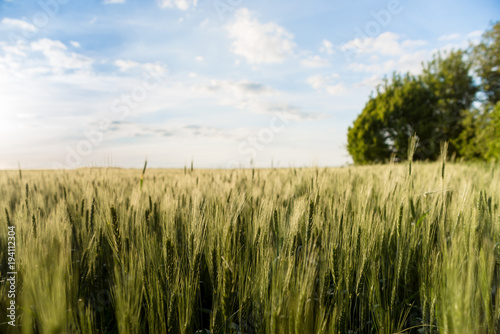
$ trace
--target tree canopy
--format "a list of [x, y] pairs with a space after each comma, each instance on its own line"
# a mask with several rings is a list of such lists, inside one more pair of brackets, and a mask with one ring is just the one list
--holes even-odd
[[402, 74], [394, 72], [391, 79], [386, 78], [369, 99], [361, 113], [348, 130], [348, 150], [356, 164], [365, 164], [383, 162], [395, 156], [399, 159], [407, 159], [409, 139], [415, 134], [419, 139], [419, 147], [413, 158], [423, 160], [435, 160], [439, 156], [441, 142], [449, 142], [449, 153], [459, 158], [488, 160], [500, 159], [500, 21], [485, 32], [480, 43], [467, 49], [435, 54], [432, 60], [424, 64], [420, 75]]

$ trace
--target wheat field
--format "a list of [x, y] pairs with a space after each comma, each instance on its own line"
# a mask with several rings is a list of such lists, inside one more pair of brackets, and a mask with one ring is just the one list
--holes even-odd
[[[500, 181], [498, 164], [433, 163], [394, 163], [387, 165], [361, 167], [224, 170], [173, 170], [149, 169], [144, 171], [107, 168], [91, 168], [68, 171], [0, 171], [0, 333], [391, 333], [499, 333], [500, 297], [497, 291], [500, 281]], [[8, 288], [6, 283], [8, 227], [16, 229], [16, 282], [17, 326], [7, 326]]]

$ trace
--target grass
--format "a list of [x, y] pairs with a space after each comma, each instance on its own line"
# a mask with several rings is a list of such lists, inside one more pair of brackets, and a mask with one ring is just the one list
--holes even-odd
[[[406, 163], [367, 167], [251, 170], [154, 170], [83, 169], [72, 171], [21, 171], [1, 171], [0, 176], [0, 333], [404, 333], [499, 333], [500, 297], [497, 291], [500, 281], [500, 183], [498, 165], [442, 163]], [[7, 326], [7, 229], [9, 224], [16, 226], [17, 296], [17, 327]]]

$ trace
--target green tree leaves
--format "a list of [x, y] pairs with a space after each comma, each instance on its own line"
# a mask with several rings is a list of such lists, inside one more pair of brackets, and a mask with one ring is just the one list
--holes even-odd
[[[348, 150], [356, 163], [362, 164], [385, 161], [393, 155], [400, 159], [406, 159], [410, 137], [416, 133], [425, 138], [432, 137], [438, 125], [433, 106], [435, 98], [420, 78], [407, 74], [403, 76], [395, 73], [390, 81], [386, 79], [383, 85], [378, 87], [376, 96], [370, 98], [363, 111], [354, 124], [348, 131]], [[417, 158], [435, 158], [439, 152], [438, 148], [429, 150], [422, 156]]]
[[500, 101], [494, 106], [488, 103], [480, 107], [465, 112], [463, 122], [464, 129], [460, 135], [457, 142], [460, 149], [460, 155], [469, 160], [500, 160]]
[[432, 106], [434, 113], [437, 128], [432, 140], [438, 143], [446, 141], [450, 142], [449, 150], [450, 154], [457, 154], [458, 148], [455, 143], [460, 134], [463, 130], [462, 119], [464, 110], [468, 110], [471, 106], [478, 89], [475, 84], [471, 75], [471, 63], [465, 51], [460, 50], [451, 52], [445, 57], [439, 53], [435, 55], [433, 60], [425, 65], [421, 76], [422, 80], [433, 96], [434, 102]]
[[480, 79], [480, 86], [482, 91], [486, 96], [489, 103], [495, 105], [500, 99], [500, 22], [497, 22], [492, 28], [491, 30], [485, 32], [481, 42], [473, 48], [472, 55], [473, 61], [476, 69], [476, 73]]
[[[415, 154], [415, 160], [434, 160], [438, 158], [441, 142], [449, 142], [449, 154], [468, 159], [500, 159], [500, 107], [498, 103], [500, 99], [500, 21], [483, 35], [483, 41], [469, 50], [458, 50], [445, 53], [437, 53], [430, 62], [423, 64], [422, 74], [415, 76], [395, 72], [390, 80], [385, 79], [383, 84], [379, 85], [375, 96], [370, 97], [362, 112], [348, 130], [348, 150], [356, 164], [363, 164], [385, 162], [393, 156], [406, 160], [409, 138], [416, 133], [419, 139], [419, 147]], [[473, 70], [477, 76], [473, 78]]]

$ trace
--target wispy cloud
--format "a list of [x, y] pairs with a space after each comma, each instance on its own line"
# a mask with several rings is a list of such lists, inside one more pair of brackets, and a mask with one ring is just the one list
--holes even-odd
[[[106, 131], [107, 135], [111, 137], [112, 140], [133, 138], [142, 137], [162, 137], [166, 138], [173, 137], [202, 137], [236, 141], [244, 137], [247, 132], [242, 129], [236, 131], [210, 126], [199, 124], [178, 124], [174, 125], [168, 124], [145, 124], [129, 121], [113, 121], [110, 126]], [[92, 125], [97, 126], [97, 124], [93, 124]]]
[[342, 94], [346, 92], [346, 89], [343, 83], [338, 83], [340, 84], [326, 86], [325, 89], [326, 92], [331, 95], [338, 95]]
[[334, 75], [327, 76], [317, 75], [307, 78], [306, 82], [314, 89], [321, 92], [325, 92], [333, 96], [342, 94], [342, 93], [346, 92], [346, 88], [343, 83], [339, 83], [333, 84], [333, 80], [339, 78], [338, 74], [332, 74]]
[[481, 37], [484, 32], [480, 30], [475, 30], [468, 34], [467, 35], [468, 38], [474, 38]]
[[285, 92], [278, 91], [260, 83], [248, 81], [212, 80], [208, 83], [203, 85], [197, 85], [193, 86], [194, 91], [198, 93], [198, 98], [201, 93], [216, 100], [220, 105], [227, 106], [257, 114], [275, 115], [285, 113], [287, 118], [293, 119], [299, 121], [311, 121], [325, 118], [325, 114], [314, 111], [306, 111], [301, 107], [285, 101], [288, 99]]
[[129, 60], [127, 60], [119, 59], [115, 61], [115, 64], [118, 68], [119, 66], [120, 71], [124, 72], [134, 68], [136, 68], [141, 65], [137, 62]]
[[229, 37], [232, 42], [231, 51], [235, 54], [243, 57], [251, 64], [266, 64], [283, 62], [288, 56], [292, 55], [296, 46], [293, 35], [284, 28], [277, 24], [272, 22], [268, 23], [261, 23], [252, 12], [245, 8], [236, 11], [233, 21], [225, 27]]
[[274, 102], [264, 101], [248, 100], [246, 101], [242, 101], [239, 106], [241, 109], [245, 109], [253, 112], [259, 114], [266, 114], [275, 116], [280, 115], [288, 119], [296, 120], [301, 121], [312, 121], [324, 119], [328, 117], [326, 114], [319, 112], [311, 111], [307, 111], [297, 106], [291, 104], [285, 103]]
[[117, 59], [114, 63], [119, 69], [122, 72], [127, 72], [135, 69], [139, 69], [141, 70], [149, 73], [153, 72], [163, 73], [167, 70], [164, 66], [160, 64], [146, 63], [140, 63], [135, 61], [129, 60]]
[[329, 55], [333, 54], [335, 53], [334, 48], [334, 47], [333, 43], [326, 39], [322, 41], [322, 46], [320, 49], [320, 51], [325, 53]]
[[382, 83], [382, 79], [381, 76], [378, 75], [374, 75], [370, 77], [365, 79], [358, 83], [354, 84], [354, 86], [355, 88], [366, 87], [374, 88], [381, 83]]
[[438, 38], [438, 41], [451, 41], [459, 39], [461, 36], [460, 34], [456, 33], [453, 34], [443, 35]]
[[56, 72], [60, 72], [66, 70], [90, 70], [92, 66], [93, 61], [91, 58], [72, 52], [67, 52], [67, 46], [60, 41], [43, 38], [30, 44], [32, 50], [40, 52], [45, 56], [51, 69]]
[[384, 55], [398, 55], [402, 53], [402, 48], [399, 42], [400, 36], [397, 34], [390, 32], [386, 32], [381, 34], [376, 37], [364, 38], [357, 38], [346, 43], [340, 48], [344, 51], [352, 50], [356, 53], [361, 54], [372, 54], [374, 53]]
[[340, 46], [342, 51], [350, 51], [360, 55], [372, 54], [370, 55], [393, 56], [397, 56], [405, 53], [410, 49], [420, 47], [426, 45], [428, 41], [420, 40], [401, 40], [401, 35], [391, 32], [385, 32], [376, 37], [364, 38], [356, 38]]
[[262, 84], [254, 82], [244, 80], [235, 82], [236, 81], [224, 80], [211, 80], [211, 82], [207, 84], [201, 85], [195, 85], [194, 88], [200, 92], [213, 93], [219, 93], [228, 94], [232, 96], [237, 98], [241, 98], [250, 96], [263, 95], [268, 95], [273, 94], [274, 91], [270, 88]]
[[331, 65], [329, 61], [317, 55], [315, 55], [302, 60], [301, 62], [304, 66], [312, 68], [316, 68], [327, 67]]
[[197, 6], [197, 0], [158, 0], [158, 6], [161, 8], [174, 8], [185, 11]]
[[34, 25], [23, 20], [17, 19], [7, 18], [3, 18], [0, 23], [6, 27], [15, 28], [23, 30], [30, 32], [35, 32], [38, 30]]

